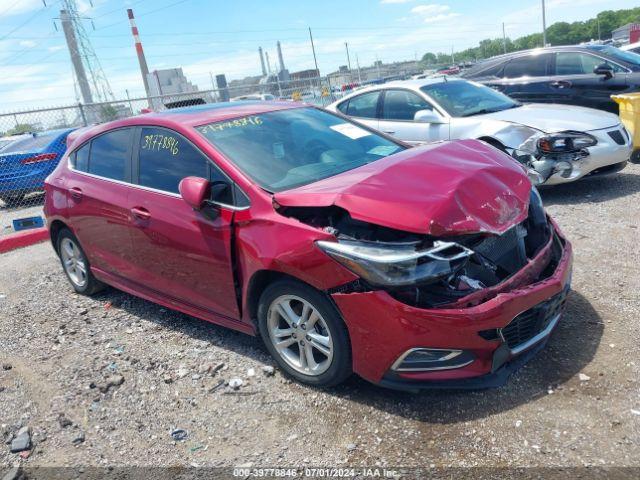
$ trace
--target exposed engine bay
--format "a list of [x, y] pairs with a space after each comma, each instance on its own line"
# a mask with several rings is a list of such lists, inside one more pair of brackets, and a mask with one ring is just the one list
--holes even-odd
[[[317, 242], [324, 251], [359, 276], [359, 280], [334, 290], [343, 293], [354, 291], [384, 290], [401, 302], [421, 308], [446, 308], [454, 304], [458, 307], [470, 306], [486, 300], [497, 294], [494, 289], [522, 270], [543, 248], [549, 246], [553, 232], [542, 206], [538, 191], [532, 189], [527, 218], [500, 235], [482, 233], [440, 238], [400, 231], [353, 219], [346, 210], [336, 206], [326, 207], [281, 207], [280, 213], [334, 235], [339, 242]], [[551, 274], [560, 258], [561, 246], [554, 235], [553, 244], [535, 274], [540, 279]]]

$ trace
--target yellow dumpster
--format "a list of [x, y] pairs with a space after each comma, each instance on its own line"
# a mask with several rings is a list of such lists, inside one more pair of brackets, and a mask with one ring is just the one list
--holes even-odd
[[619, 117], [631, 136], [633, 143], [633, 151], [631, 158], [631, 163], [640, 163], [640, 92], [627, 94], [613, 95], [610, 97], [619, 104]]

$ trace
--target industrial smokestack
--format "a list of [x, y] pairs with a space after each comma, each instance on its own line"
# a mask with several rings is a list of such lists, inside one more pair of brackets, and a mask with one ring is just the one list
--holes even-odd
[[135, 23], [134, 15], [132, 9], [127, 9], [128, 18], [129, 18], [138, 58], [141, 72], [143, 78], [143, 82], [145, 90], [147, 96], [151, 96], [149, 87], [148, 78], [149, 72], [146, 60], [144, 54], [137, 27]]
[[267, 68], [268, 73], [271, 74], [271, 67], [268, 52], [265, 52], [265, 53]]
[[260, 60], [261, 64], [262, 74], [264, 76], [268, 75], [266, 70], [264, 57], [262, 48], [260, 46], [259, 49]]
[[284, 71], [285, 70], [285, 66], [284, 64], [282, 51], [280, 41], [277, 41], [277, 48], [279, 63], [280, 67], [280, 71]]

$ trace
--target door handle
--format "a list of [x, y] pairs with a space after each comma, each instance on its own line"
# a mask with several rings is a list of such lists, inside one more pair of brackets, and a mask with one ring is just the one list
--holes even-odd
[[393, 131], [383, 130], [383, 133], [385, 133], [389, 135], [392, 135], [396, 133], [397, 132]]
[[554, 88], [560, 88], [558, 89], [566, 88], [570, 88], [572, 84], [570, 81], [555, 81], [550, 83], [550, 86]]
[[69, 192], [72, 198], [78, 200], [82, 199], [83, 195], [82, 191], [80, 188], [76, 187], [71, 187], [69, 190]]
[[151, 214], [150, 213], [146, 208], [142, 207], [135, 207], [131, 209], [131, 211], [132, 215], [136, 218], [142, 220], [147, 220], [151, 218]]

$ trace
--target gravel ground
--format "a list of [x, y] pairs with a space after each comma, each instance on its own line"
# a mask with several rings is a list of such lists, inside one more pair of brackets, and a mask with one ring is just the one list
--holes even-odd
[[[638, 320], [640, 314], [639, 233], [640, 203], [640, 166], [631, 166], [618, 175], [543, 190], [546, 205], [575, 246], [573, 288], [566, 314], [545, 349], [502, 388], [482, 391], [436, 391], [417, 394], [400, 393], [379, 388], [354, 377], [342, 386], [325, 392], [305, 387], [262, 369], [273, 364], [259, 340], [176, 313], [112, 289], [89, 299], [72, 293], [50, 246], [46, 243], [0, 256], [0, 433], [8, 441], [22, 426], [29, 426], [34, 445], [27, 459], [10, 452], [9, 445], [0, 444], [0, 465], [95, 466], [206, 466], [343, 466], [347, 465], [529, 467], [640, 466], [640, 342]], [[235, 377], [245, 382], [237, 391], [225, 384]], [[186, 438], [176, 441], [170, 434], [176, 429], [186, 430]]]

